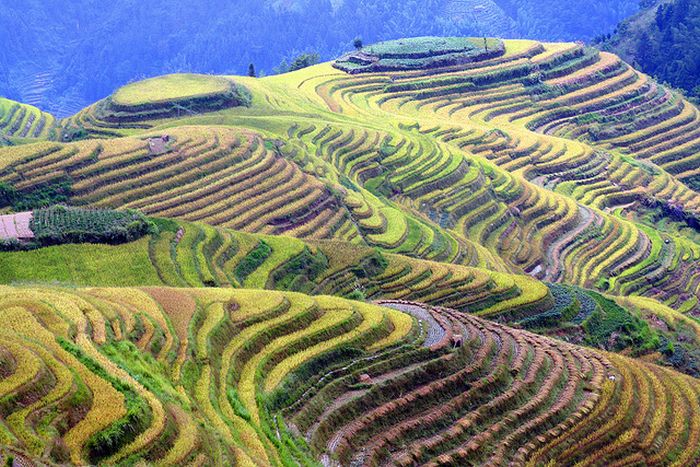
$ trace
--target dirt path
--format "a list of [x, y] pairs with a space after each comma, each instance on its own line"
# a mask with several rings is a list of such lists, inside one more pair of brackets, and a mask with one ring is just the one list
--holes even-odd
[[427, 335], [423, 345], [425, 347], [429, 347], [441, 341], [444, 336], [446, 331], [431, 314], [426, 308], [416, 305], [388, 302], [382, 302], [381, 305], [387, 307], [395, 309], [409, 314], [413, 316], [417, 319], [427, 324]]

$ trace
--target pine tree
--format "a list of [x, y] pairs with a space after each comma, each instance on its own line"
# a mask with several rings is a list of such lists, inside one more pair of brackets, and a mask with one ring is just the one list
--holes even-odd
[[250, 63], [248, 69], [248, 76], [251, 77], [257, 77], [257, 75], [255, 67], [253, 63]]

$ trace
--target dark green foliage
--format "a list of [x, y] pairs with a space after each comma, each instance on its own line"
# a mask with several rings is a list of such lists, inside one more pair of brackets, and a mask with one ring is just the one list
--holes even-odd
[[659, 345], [659, 338], [646, 322], [631, 313], [610, 300], [595, 292], [588, 292], [599, 306], [583, 324], [586, 334], [586, 340], [591, 345], [613, 351], [619, 351], [631, 347], [636, 354], [656, 349]]
[[661, 338], [661, 344], [662, 352], [667, 362], [677, 370], [697, 378], [700, 374], [700, 350], [691, 345], [681, 342], [676, 335], [675, 341], [669, 340], [665, 337]]
[[344, 346], [329, 351], [313, 359], [306, 362], [293, 371], [287, 376], [278, 389], [268, 397], [269, 411], [277, 411], [294, 403], [310, 385], [320, 380], [323, 375], [326, 374], [348, 362], [356, 361], [363, 356], [364, 352], [359, 349]]
[[272, 280], [274, 284], [274, 288], [278, 290], [287, 290], [307, 293], [311, 293], [315, 285], [313, 282], [318, 276], [322, 272], [328, 267], [328, 260], [320, 250], [314, 254], [307, 247], [301, 254], [287, 262], [277, 270], [272, 273]]
[[272, 251], [271, 247], [265, 241], [260, 241], [260, 243], [239, 262], [234, 271], [234, 275], [239, 282], [243, 283], [246, 277], [254, 271], [271, 255]]
[[72, 180], [67, 177], [61, 177], [44, 184], [34, 187], [27, 191], [18, 191], [12, 185], [5, 183], [0, 183], [0, 207], [11, 207], [16, 211], [24, 211], [46, 207], [54, 204], [67, 202], [70, 198], [72, 187]]
[[128, 385], [112, 376], [97, 362], [86, 354], [75, 344], [58, 336], [57, 340], [63, 349], [70, 353], [91, 371], [103, 379], [108, 381], [116, 390], [123, 394], [127, 411], [126, 415], [105, 429], [93, 435], [86, 444], [86, 448], [90, 462], [96, 465], [101, 460], [117, 452], [123, 446], [131, 442], [145, 429], [150, 425], [152, 414], [147, 402], [141, 397]]
[[378, 275], [384, 272], [388, 265], [388, 262], [379, 249], [375, 249], [374, 253], [362, 260], [359, 267], [353, 269], [353, 271], [359, 278], [370, 278]]
[[180, 225], [175, 221], [171, 219], [163, 218], [150, 218], [149, 220], [153, 223], [159, 232], [169, 232], [176, 233], [180, 229]]
[[334, 66], [344, 71], [351, 73], [419, 69], [424, 69], [478, 61], [499, 56], [505, 52], [504, 44], [498, 40], [491, 39], [491, 46], [485, 38], [483, 45], [480, 40], [461, 37], [416, 37], [405, 39], [382, 42], [360, 49], [356, 52], [345, 55], [335, 62]]
[[302, 54], [296, 57], [289, 66], [288, 72], [290, 72], [302, 69], [320, 63], [320, 55], [314, 52], [312, 53], [308, 53]]
[[353, 45], [356, 50], [361, 50], [363, 47], [363, 43], [362, 39], [358, 36], [353, 41]]
[[159, 399], [171, 402], [177, 400], [176, 391], [172, 386], [167, 377], [164, 376], [164, 368], [151, 354], [140, 351], [131, 341], [120, 341], [116, 342], [111, 342], [99, 348], [107, 357], [132, 376], [151, 392], [158, 395]]
[[18, 240], [13, 238], [8, 239], [0, 239], [0, 251], [8, 252], [11, 251], [16, 251], [21, 250], [27, 247], [27, 246]]
[[579, 309], [578, 314], [571, 320], [576, 324], [581, 324], [595, 311], [597, 307], [597, 303], [586, 291], [577, 288], [575, 291], [579, 305]]
[[0, 206], [8, 206], [12, 205], [17, 198], [17, 193], [15, 188], [11, 185], [5, 182], [0, 182]]
[[62, 130], [61, 139], [64, 142], [72, 142], [81, 140], [85, 139], [89, 137], [89, 133], [85, 129], [81, 127], [68, 126]]
[[357, 289], [346, 295], [345, 299], [346, 298], [351, 300], [362, 301], [366, 300], [366, 296], [365, 295], [361, 290]]
[[249, 411], [245, 406], [240, 400], [237, 393], [236, 389], [231, 385], [227, 390], [227, 397], [235, 413], [242, 418], [250, 422], [251, 417]]
[[[602, 47], [622, 54], [624, 58], [660, 80], [683, 89], [692, 97], [696, 98], [700, 97], [700, 31], [700, 0], [677, 0], [659, 5], [656, 1], [647, 7], [655, 9], [655, 15], [646, 14], [638, 16], [620, 24], [617, 29], [616, 34], [609, 38], [603, 37], [598, 39]], [[654, 17], [653, 21], [646, 21], [647, 17]]]
[[579, 302], [574, 292], [571, 288], [558, 284], [547, 284], [554, 299], [554, 306], [545, 311], [523, 319], [519, 324], [526, 328], [537, 328], [557, 326], [574, 318], [578, 312], [579, 308]]
[[132, 241], [156, 231], [155, 225], [139, 212], [130, 210], [125, 212], [109, 210], [97, 210], [69, 207], [59, 205], [48, 208], [35, 210], [30, 226], [36, 237], [36, 242], [41, 246], [69, 243], [105, 243], [116, 244]]

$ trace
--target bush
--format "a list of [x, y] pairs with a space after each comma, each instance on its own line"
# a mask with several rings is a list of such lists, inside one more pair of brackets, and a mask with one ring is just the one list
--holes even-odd
[[236, 267], [234, 271], [234, 275], [241, 285], [249, 275], [264, 263], [264, 261], [273, 253], [271, 248], [265, 241], [260, 241], [260, 243], [249, 253], [244, 257]]
[[11, 207], [16, 211], [23, 211], [50, 206], [54, 204], [66, 202], [69, 200], [72, 188], [72, 180], [68, 177], [62, 177], [36, 187], [28, 191], [18, 191], [11, 185], [7, 183], [0, 183], [0, 207]]
[[629, 347], [633, 348], [636, 354], [657, 349], [659, 345], [658, 335], [651, 329], [647, 323], [610, 300], [595, 292], [588, 292], [597, 303], [598, 307], [583, 324], [587, 335], [586, 339], [591, 345], [613, 351], [619, 351]]
[[57, 205], [49, 208], [39, 209], [34, 211], [30, 227], [34, 233], [36, 243], [42, 246], [70, 243], [102, 243], [117, 244], [133, 241], [148, 234], [157, 232], [156, 225], [139, 212], [135, 211], [94, 210]]

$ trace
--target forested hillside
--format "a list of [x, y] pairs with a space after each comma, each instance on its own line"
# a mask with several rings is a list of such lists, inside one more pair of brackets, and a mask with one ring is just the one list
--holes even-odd
[[545, 40], [585, 40], [612, 29], [615, 24], [637, 11], [638, 0], [589, 1], [581, 0], [428, 0], [424, 1], [330, 0], [267, 0], [261, 1], [185, 0], [175, 3], [163, 0], [104, 2], [89, 0], [4, 0], [0, 9], [0, 40], [4, 44], [0, 53], [0, 95], [47, 110], [59, 117], [70, 115], [89, 103], [106, 96], [115, 88], [132, 80], [178, 71], [244, 74], [251, 62], [261, 71], [270, 74], [280, 63], [306, 51], [317, 51], [325, 61], [351, 48], [353, 39], [360, 35], [366, 43], [412, 35], [461, 35], [513, 37], [528, 37]]
[[693, 98], [700, 98], [700, 23], [700, 0], [679, 0], [671, 1], [665, 0], [656, 2], [630, 19], [620, 24], [614, 35], [601, 38], [601, 48], [615, 52], [644, 71], [663, 81], [683, 89]]

